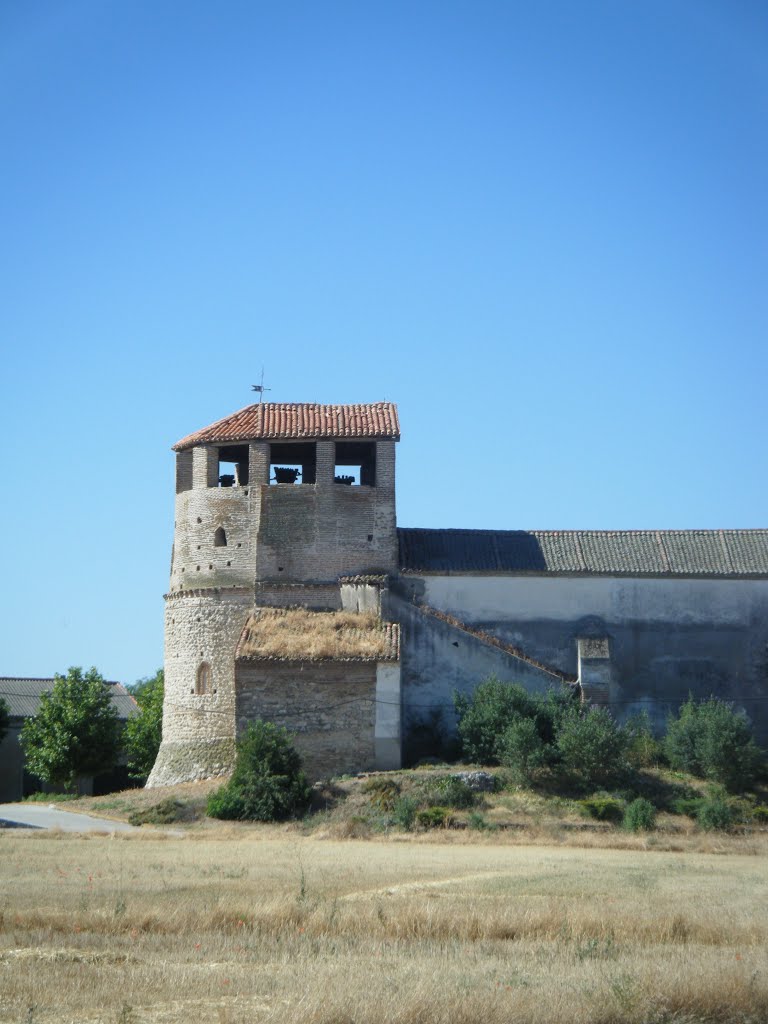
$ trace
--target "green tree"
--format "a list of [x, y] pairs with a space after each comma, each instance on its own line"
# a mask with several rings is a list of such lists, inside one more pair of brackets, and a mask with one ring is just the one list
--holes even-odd
[[303, 810], [309, 802], [311, 789], [301, 766], [300, 756], [291, 743], [291, 737], [285, 728], [259, 720], [249, 725], [237, 746], [237, 755], [235, 769], [228, 783], [212, 794], [208, 801], [207, 812], [210, 816], [223, 819], [273, 821], [285, 819]]
[[564, 768], [588, 784], [610, 784], [619, 780], [626, 770], [627, 735], [605, 708], [590, 706], [584, 709], [572, 709], [563, 717], [557, 737], [557, 746], [560, 752]]
[[458, 717], [458, 730], [464, 756], [479, 764], [499, 764], [499, 743], [502, 735], [513, 722], [523, 718], [532, 718], [536, 716], [537, 703], [520, 685], [504, 683], [493, 676], [479, 684], [471, 697], [456, 693], [453, 698]]
[[125, 727], [124, 746], [130, 776], [135, 779], [146, 779], [154, 765], [162, 738], [162, 721], [164, 690], [164, 669], [159, 669], [154, 675], [138, 681], [130, 690], [141, 709], [141, 714], [128, 719]]
[[7, 703], [4, 699], [0, 698], [0, 741], [1, 743], [8, 730], [10, 719], [10, 710]]
[[529, 782], [546, 763], [546, 749], [534, 720], [521, 718], [512, 722], [502, 734], [498, 744], [499, 757], [502, 764], [508, 768], [515, 782], [522, 784]]
[[38, 713], [25, 721], [21, 733], [21, 742], [25, 752], [27, 770], [51, 785], [62, 785], [70, 791], [79, 776], [90, 776], [113, 768], [120, 752], [121, 729], [119, 720], [103, 678], [94, 667], [84, 673], [80, 667], [70, 667], [66, 676], [56, 675], [53, 689], [42, 696]]
[[672, 767], [721, 784], [733, 791], [749, 787], [755, 781], [761, 758], [760, 752], [755, 744], [748, 719], [744, 713], [734, 711], [732, 705], [713, 697], [705, 701], [696, 701], [691, 693], [688, 699], [681, 707], [678, 715], [669, 719], [664, 744], [664, 750]]

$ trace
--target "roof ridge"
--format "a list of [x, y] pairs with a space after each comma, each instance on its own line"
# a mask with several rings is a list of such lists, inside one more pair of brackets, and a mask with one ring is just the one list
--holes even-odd
[[253, 403], [186, 436], [171, 447], [177, 452], [198, 444], [219, 443], [228, 444], [260, 439], [295, 439], [308, 440], [326, 438], [390, 438], [399, 441], [400, 431], [397, 407], [393, 402], [379, 401], [374, 403], [353, 403], [339, 404], [317, 403]]

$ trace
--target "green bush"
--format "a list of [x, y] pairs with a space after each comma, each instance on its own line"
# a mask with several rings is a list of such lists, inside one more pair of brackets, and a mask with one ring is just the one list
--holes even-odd
[[246, 732], [238, 743], [235, 769], [229, 782], [209, 798], [207, 808], [208, 816], [232, 820], [277, 821], [301, 813], [309, 802], [311, 790], [301, 766], [300, 757], [292, 745], [287, 729], [259, 720], [249, 725]]
[[416, 813], [419, 809], [419, 806], [413, 797], [400, 797], [394, 804], [392, 811], [392, 818], [395, 824], [404, 831], [411, 831], [416, 820]]
[[453, 696], [458, 718], [458, 731], [464, 756], [470, 760], [482, 764], [499, 764], [498, 745], [501, 735], [512, 722], [521, 718], [534, 718], [536, 711], [536, 702], [520, 685], [503, 683], [493, 676], [479, 684], [471, 698], [458, 693]]
[[716, 830], [726, 831], [732, 828], [736, 821], [737, 816], [735, 811], [723, 794], [713, 794], [701, 801], [697, 811], [697, 821], [701, 828], [708, 831]]
[[513, 781], [522, 784], [530, 782], [546, 763], [546, 750], [536, 722], [532, 719], [517, 719], [510, 724], [501, 735], [497, 748], [501, 764], [508, 768]]
[[426, 829], [441, 828], [447, 828], [453, 822], [453, 815], [451, 809], [443, 806], [434, 806], [417, 812], [416, 821], [419, 826]]
[[563, 717], [557, 737], [557, 746], [560, 752], [564, 768], [586, 784], [599, 784], [608, 785], [617, 783], [626, 773], [627, 735], [605, 708], [597, 707], [570, 709]]
[[597, 820], [617, 823], [622, 821], [625, 810], [625, 802], [607, 794], [597, 794], [591, 797], [579, 801], [579, 805], [586, 815]]
[[703, 797], [696, 797], [692, 798], [686, 797], [675, 799], [672, 804], [673, 811], [677, 814], [692, 817], [696, 817], [700, 807], [704, 799]]
[[461, 779], [454, 776], [446, 776], [428, 784], [425, 788], [424, 795], [425, 802], [455, 809], [465, 809], [473, 807], [476, 802], [476, 796], [472, 789]]
[[713, 697], [705, 701], [695, 701], [691, 694], [688, 700], [682, 705], [677, 716], [670, 719], [664, 743], [664, 750], [672, 767], [723, 785], [731, 791], [737, 791], [753, 785], [760, 769], [761, 756], [752, 736], [750, 724], [743, 711], [735, 712], [730, 704]]
[[361, 787], [361, 791], [369, 796], [371, 803], [381, 811], [391, 811], [400, 795], [401, 788], [398, 782], [390, 778], [378, 776], [366, 779]]
[[169, 824], [180, 821], [184, 816], [184, 804], [172, 798], [167, 798], [150, 807], [134, 811], [128, 817], [129, 824], [136, 826], [147, 824]]
[[488, 831], [496, 828], [496, 826], [488, 822], [485, 818], [483, 814], [477, 811], [470, 812], [468, 819], [468, 827], [473, 830], [478, 831]]
[[650, 801], [644, 798], [637, 798], [628, 805], [624, 813], [623, 824], [624, 828], [633, 832], [654, 830], [655, 825], [656, 809]]
[[627, 737], [627, 758], [632, 767], [643, 768], [652, 767], [660, 764], [663, 758], [662, 745], [654, 736], [648, 711], [644, 710], [639, 713], [630, 717], [623, 727]]
[[396, 825], [406, 831], [411, 831], [415, 821], [418, 809], [418, 804], [416, 800], [411, 797], [403, 796], [396, 801], [392, 810], [392, 816]]
[[764, 805], [757, 805], [752, 809], [752, 813], [751, 815], [754, 822], [761, 824], [768, 824], [768, 806]]
[[535, 720], [539, 734], [545, 747], [548, 760], [554, 760], [556, 755], [555, 743], [564, 717], [577, 706], [577, 698], [575, 689], [559, 687], [548, 690], [544, 695], [535, 695], [533, 699], [535, 707]]

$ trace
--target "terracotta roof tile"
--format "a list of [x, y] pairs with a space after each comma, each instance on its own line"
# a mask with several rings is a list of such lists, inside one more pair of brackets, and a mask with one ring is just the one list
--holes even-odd
[[323, 405], [311, 403], [267, 403], [251, 405], [183, 438], [173, 446], [173, 450], [180, 451], [199, 444], [268, 439], [386, 438], [399, 440], [400, 432], [397, 408], [393, 403], [382, 402], [373, 404], [335, 405]]

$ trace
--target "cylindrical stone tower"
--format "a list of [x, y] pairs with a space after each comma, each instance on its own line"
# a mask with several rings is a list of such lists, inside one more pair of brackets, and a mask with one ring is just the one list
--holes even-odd
[[397, 567], [394, 452], [399, 430], [396, 407], [390, 404], [335, 406], [263, 403], [245, 409], [177, 442], [176, 451], [176, 512], [170, 588], [165, 601], [165, 694], [162, 744], [147, 786], [165, 785], [228, 773], [233, 765], [235, 734], [235, 650], [255, 598], [255, 583], [296, 583], [299, 598], [302, 583], [335, 583], [339, 576], [373, 572], [394, 573]]

